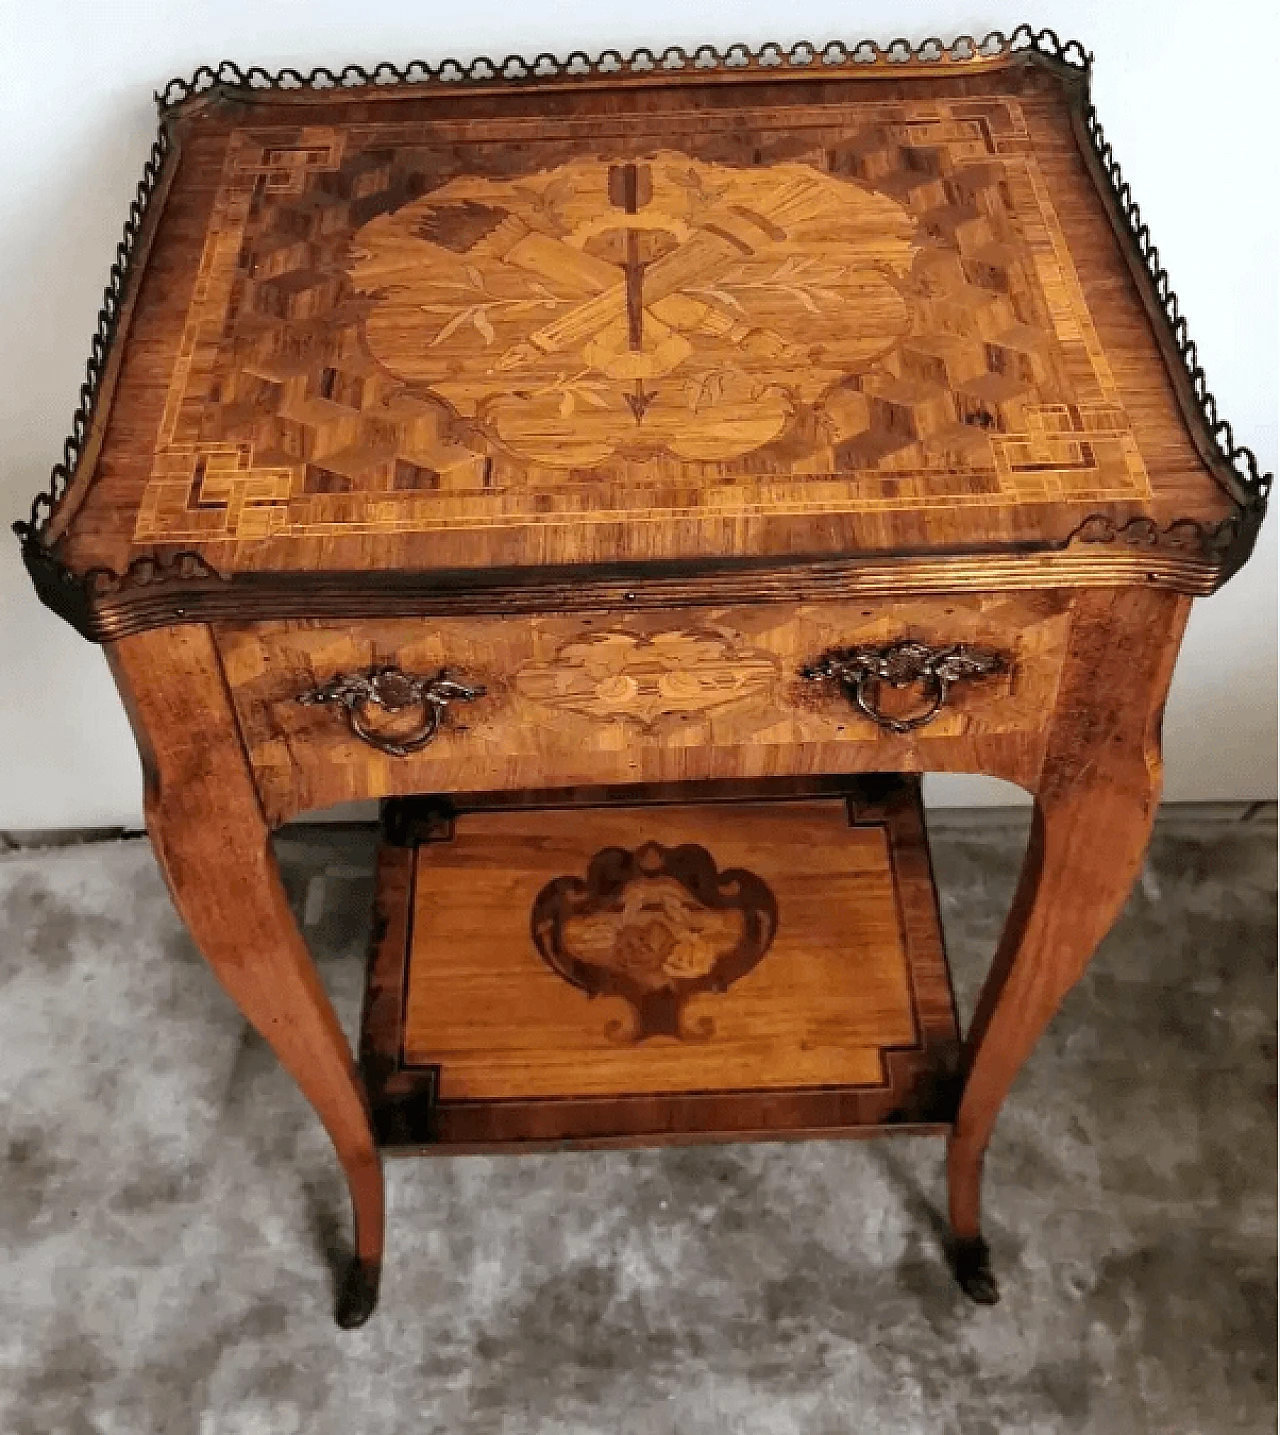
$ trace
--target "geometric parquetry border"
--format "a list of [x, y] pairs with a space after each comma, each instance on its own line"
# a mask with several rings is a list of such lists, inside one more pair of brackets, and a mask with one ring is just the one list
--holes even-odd
[[[1274, 480], [1220, 415], [1176, 295], [1137, 204], [1106, 139], [1088, 92], [1093, 56], [1074, 40], [1062, 41], [1054, 31], [1021, 24], [1008, 35], [994, 30], [979, 41], [965, 34], [948, 43], [932, 37], [915, 46], [900, 38], [882, 47], [873, 42], [747, 46], [639, 49], [626, 56], [608, 49], [594, 59], [577, 50], [562, 61], [549, 53], [526, 59], [420, 62], [272, 72], [227, 61], [199, 68], [189, 80], [173, 79], [155, 96], [162, 121], [130, 207], [111, 268], [69, 434], [44, 490], [35, 495], [27, 518], [13, 525], [42, 598], [84, 632], [93, 627], [84, 577], [70, 573], [46, 542], [48, 530], [86, 456], [95, 451], [100, 406], [110, 387], [113, 341], [136, 274], [136, 263], [155, 193], [167, 183], [177, 151], [173, 124], [187, 104], [205, 97], [248, 95], [260, 91], [341, 90], [389, 86], [535, 87], [546, 80], [597, 85], [611, 77], [641, 76], [696, 80], [707, 72], [771, 75], [808, 70], [839, 75], [878, 69], [908, 73], [985, 69], [1016, 62], [1039, 64], [1071, 82], [1081, 147], [1122, 237], [1186, 419], [1208, 468], [1238, 507], [1221, 531], [1205, 532], [1202, 550], [1228, 577], [1248, 554]], [[183, 554], [162, 564], [154, 582], [185, 582]], [[98, 585], [117, 591], [129, 585], [125, 574], [95, 574]], [[1224, 550], [1224, 534], [1235, 544], [1232, 553]]]
[[[377, 487], [343, 488], [338, 502], [303, 486], [304, 458], [256, 460], [250, 435], [242, 430], [199, 437], [175, 434], [188, 375], [216, 373], [225, 316], [263, 173], [283, 205], [295, 194], [305, 201], [307, 181], [342, 165], [338, 131], [309, 130], [282, 184], [283, 150], [273, 141], [264, 160], [261, 137], [237, 130], [227, 153], [213, 228], [200, 266], [202, 298], [189, 312], [162, 422], [151, 478], [136, 515], [135, 543], [186, 543], [258, 537], [321, 536], [328, 531], [389, 533], [541, 521], [545, 502], [539, 489], [523, 494], [523, 481], [496, 484], [502, 498], [471, 494], [462, 513]], [[986, 100], [993, 112], [975, 116], [973, 99], [958, 109], [940, 97], [922, 120], [896, 100], [858, 105], [856, 124], [892, 126], [897, 149], [909, 150], [921, 129], [930, 151], [973, 142], [973, 133], [939, 134], [938, 127], [974, 130], [1003, 167], [999, 195], [1036, 252], [1023, 281], [1039, 291], [1046, 335], [1054, 334], [1077, 391], [1045, 390], [1041, 379], [1018, 386], [1000, 369], [1022, 421], [965, 432], [985, 448], [1000, 498], [1020, 504], [1061, 500], [1141, 502], [1151, 495], [1146, 472], [1035, 156], [1016, 99]], [[921, 508], [991, 502], [990, 492], [934, 491], [930, 481], [952, 471], [934, 458], [921, 470], [896, 464], [882, 475], [872, 463], [852, 494], [842, 474], [807, 469], [803, 496], [786, 483], [779, 494], [764, 475], [745, 475], [729, 489], [717, 486], [716, 516], [764, 511], [791, 514]], [[556, 507], [557, 518], [575, 523], [634, 521], [641, 513], [602, 477], [585, 510], [571, 501]], [[419, 440], [402, 451], [395, 421], [386, 419], [384, 394], [375, 398], [379, 442], [389, 444], [391, 457], [422, 463]], [[645, 519], [685, 512], [688, 498], [672, 509], [669, 495], [647, 490], [640, 506]], [[357, 125], [343, 128], [348, 150], [362, 137], [380, 152], [392, 142], [380, 129]], [[819, 129], [827, 145], [853, 116], [823, 105]], [[193, 501], [200, 473], [218, 475], [216, 502]], [[347, 290], [341, 285], [322, 301], [335, 315], [345, 307]], [[288, 349], [288, 319], [281, 313], [269, 322], [282, 328], [278, 343]], [[309, 326], [323, 312], [308, 304], [303, 323]], [[914, 210], [914, 195], [892, 192], [898, 201]], [[986, 281], [965, 269], [968, 284], [980, 287]], [[413, 143], [412, 124], [395, 142]], [[254, 415], [270, 415], [274, 407], [265, 400]], [[977, 342], [1000, 342], [984, 330]], [[314, 362], [342, 365], [333, 355]], [[883, 492], [874, 481], [893, 479]], [[372, 197], [362, 185], [361, 203]]]

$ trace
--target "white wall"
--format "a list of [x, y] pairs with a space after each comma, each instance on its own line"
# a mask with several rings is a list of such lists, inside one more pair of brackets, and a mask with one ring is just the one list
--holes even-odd
[[[743, 0], [613, 6], [593, 0], [517, 5], [494, 0], [441, 7], [417, 0], [151, 0], [48, 0], [42, 5], [3, 4], [0, 35], [0, 515], [20, 517], [58, 454], [73, 409], [107, 269], [155, 128], [151, 91], [169, 78], [225, 56], [269, 66], [537, 53], [675, 43], [893, 38], [911, 15], [910, 38], [1012, 28], [1029, 12], [1095, 51], [1098, 108], [1172, 274], [1222, 410], [1270, 469], [1276, 466], [1277, 347], [1276, 26], [1272, 4], [1123, 3], [990, 0], [985, 6], [821, 0]], [[101, 655], [35, 601], [12, 541], [0, 546], [0, 829], [136, 823], [141, 802], [136, 754]], [[1197, 605], [1179, 669], [1167, 722], [1167, 795], [1173, 799], [1249, 799], [1275, 796], [1276, 656], [1276, 524], [1270, 521], [1251, 565], [1217, 597]], [[1010, 788], [938, 778], [934, 801], [1009, 800]]]

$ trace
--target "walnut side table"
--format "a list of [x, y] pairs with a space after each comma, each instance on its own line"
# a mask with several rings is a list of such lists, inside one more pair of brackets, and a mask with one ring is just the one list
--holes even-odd
[[[1271, 482], [1219, 418], [1167, 279], [1088, 100], [1089, 55], [1027, 26], [975, 42], [681, 51], [301, 73], [206, 69], [160, 94], [161, 129], [119, 251], [66, 457], [18, 533], [39, 596], [108, 654], [143, 752], [148, 830], [180, 914], [229, 993], [296, 1080], [331, 1134], [354, 1201], [356, 1258], [338, 1304], [341, 1324], [359, 1324], [376, 1302], [384, 1226], [381, 1150], [928, 1129], [946, 1134], [956, 1270], [975, 1299], [996, 1298], [979, 1216], [982, 1156], [1013, 1078], [1121, 908], [1140, 865], [1160, 792], [1160, 716], [1191, 598], [1213, 592], [1249, 556]], [[1007, 928], [962, 1047], [955, 1033], [912, 774], [990, 773], [1035, 795], [1034, 835]], [[288, 908], [269, 843], [273, 829], [304, 811], [372, 796], [390, 800], [362, 1071], [357, 1067]], [[543, 1056], [461, 1030], [503, 1006], [506, 970], [528, 987]], [[821, 978], [844, 934], [896, 955], [883, 979]], [[436, 1021], [397, 976], [410, 958], [460, 1004]], [[889, 991], [868, 1027], [854, 998]], [[558, 1038], [588, 1008], [608, 1024]]]

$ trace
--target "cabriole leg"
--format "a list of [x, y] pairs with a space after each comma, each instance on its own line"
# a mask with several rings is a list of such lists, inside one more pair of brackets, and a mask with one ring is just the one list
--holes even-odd
[[110, 651], [112, 667], [128, 705], [143, 757], [148, 831], [177, 908], [198, 947], [246, 1019], [261, 1034], [312, 1105], [330, 1135], [349, 1186], [354, 1218], [354, 1260], [340, 1287], [335, 1318], [346, 1328], [364, 1323], [376, 1305], [384, 1241], [384, 1180], [364, 1092], [348, 1045], [288, 905], [209, 629], [189, 625], [119, 640]]
[[1081, 594], [1074, 602], [1072, 636], [1037, 794], [1032, 834], [1014, 903], [966, 1039], [961, 1100], [948, 1148], [948, 1181], [954, 1269], [965, 1292], [981, 1304], [998, 1300], [998, 1289], [981, 1227], [982, 1161], [1000, 1109], [1021, 1067], [1121, 911], [1141, 868], [1159, 799], [1161, 776], [1159, 729], [1168, 684], [1189, 605], [1184, 597], [1141, 590], [1100, 591]]

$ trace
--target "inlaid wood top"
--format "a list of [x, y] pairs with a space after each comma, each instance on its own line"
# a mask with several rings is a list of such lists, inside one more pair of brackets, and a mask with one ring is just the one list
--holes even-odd
[[[986, 554], [1065, 558], [1053, 581], [1115, 581], [1107, 562], [1146, 565], [1151, 580], [1203, 592], [1228, 571], [1246, 499], [1200, 425], [1179, 408], [1179, 375], [1081, 130], [1082, 80], [1060, 65], [1028, 56], [888, 78], [874, 65], [863, 75], [656, 77], [644, 82], [339, 93], [223, 91], [187, 102], [168, 123], [175, 142], [148, 217], [144, 259], [114, 344], [93, 438], [43, 541], [74, 574], [173, 564], [198, 587], [255, 574], [260, 607], [264, 585], [428, 581], [433, 573], [588, 565], [821, 559], [959, 562], [973, 584]], [[103, 577], [98, 596], [119, 595], [120, 581]]]

